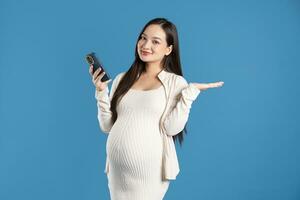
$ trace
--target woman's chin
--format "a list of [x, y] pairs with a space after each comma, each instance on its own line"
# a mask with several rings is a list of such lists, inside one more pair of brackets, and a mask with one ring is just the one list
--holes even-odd
[[150, 62], [152, 60], [150, 59], [144, 58], [142, 55], [140, 58], [143, 62]]

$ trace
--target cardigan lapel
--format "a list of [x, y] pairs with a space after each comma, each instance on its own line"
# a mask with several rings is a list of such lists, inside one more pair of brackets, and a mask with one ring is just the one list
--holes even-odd
[[164, 70], [162, 70], [158, 75], [158, 77], [161, 81], [165, 89], [165, 94], [167, 99], [167, 103], [164, 111], [160, 120], [160, 128], [163, 140], [163, 161], [162, 165], [163, 169], [163, 177], [161, 177], [165, 180], [175, 180], [180, 170], [179, 169], [179, 165], [178, 161], [174, 142], [172, 136], [167, 135], [163, 125], [164, 120], [171, 106], [173, 99], [170, 98], [172, 98], [172, 94], [171, 94], [174, 90], [176, 86], [175, 87], [175, 82], [172, 78], [173, 74]]

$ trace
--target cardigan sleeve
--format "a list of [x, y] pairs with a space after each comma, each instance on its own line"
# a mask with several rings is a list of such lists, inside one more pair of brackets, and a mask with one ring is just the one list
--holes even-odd
[[176, 100], [173, 100], [173, 104], [170, 108], [170, 110], [166, 116], [166, 117], [163, 123], [166, 134], [170, 136], [173, 136], [177, 134], [183, 130], [185, 125], [188, 120], [189, 115], [191, 107], [193, 102], [197, 97], [199, 95], [200, 91], [192, 82], [188, 84], [184, 78], [182, 79], [184, 83], [179, 87], [179, 91], [177, 95], [175, 95]]
[[117, 77], [113, 80], [110, 93], [108, 87], [101, 91], [95, 90], [95, 97], [97, 101], [97, 109], [98, 111], [97, 116], [100, 127], [101, 130], [106, 134], [108, 134], [113, 125], [112, 122], [112, 113], [110, 109], [111, 105], [111, 101], [113, 97], [115, 91], [117, 87], [120, 80], [122, 74], [124, 74], [125, 73], [121, 73], [116, 76]]

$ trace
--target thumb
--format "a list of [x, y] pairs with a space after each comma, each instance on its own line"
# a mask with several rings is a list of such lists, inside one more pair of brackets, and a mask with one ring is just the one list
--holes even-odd
[[110, 79], [105, 82], [106, 83], [108, 83], [112, 81], [112, 79]]

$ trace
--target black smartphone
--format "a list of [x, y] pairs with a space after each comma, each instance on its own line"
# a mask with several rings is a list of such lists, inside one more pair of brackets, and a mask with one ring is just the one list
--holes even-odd
[[87, 61], [89, 65], [93, 65], [93, 73], [100, 67], [101, 69], [99, 74], [103, 72], [104, 70], [105, 72], [105, 73], [103, 77], [101, 79], [102, 82], [104, 82], [110, 79], [110, 77], [107, 72], [103, 67], [103, 66], [98, 58], [97, 58], [95, 53], [93, 52], [92, 52], [86, 55], [86, 61]]

